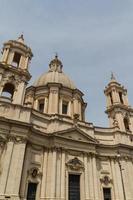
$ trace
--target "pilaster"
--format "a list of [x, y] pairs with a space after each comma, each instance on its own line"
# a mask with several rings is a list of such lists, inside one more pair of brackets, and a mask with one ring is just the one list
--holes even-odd
[[2, 172], [0, 178], [0, 197], [2, 194], [2, 197], [5, 193], [6, 188], [7, 184], [7, 182], [9, 174], [10, 165], [12, 157], [13, 149], [14, 144], [13, 141], [9, 141], [7, 144], [7, 148], [5, 149], [4, 156], [3, 164], [2, 168]]
[[116, 175], [115, 164], [116, 161], [112, 158], [111, 159], [111, 167], [113, 182], [114, 196], [114, 200], [120, 200], [119, 192], [118, 187], [117, 179]]
[[61, 162], [61, 199], [64, 200], [65, 200], [65, 151], [62, 151]]
[[94, 192], [95, 200], [100, 200], [99, 193], [99, 189], [98, 178], [97, 173], [96, 162], [96, 158], [94, 154], [92, 157], [93, 174], [94, 183], [93, 181], [94, 186], [93, 184], [94, 190]]
[[85, 169], [84, 173], [85, 187], [85, 199], [88, 200], [90, 199], [89, 186], [89, 180], [88, 167], [88, 157], [86, 153], [84, 156], [84, 161]]
[[43, 150], [46, 152], [44, 152], [43, 165], [43, 173], [41, 185], [41, 195], [40, 199], [45, 199], [46, 193], [46, 186], [47, 178], [46, 180], [47, 176], [47, 164], [48, 154], [47, 149]]
[[19, 137], [18, 139], [16, 138], [15, 138], [13, 150], [10, 164], [10, 168], [9, 170], [7, 182], [6, 189], [6, 194], [11, 195], [19, 196], [19, 192], [21, 179], [23, 165], [24, 159], [25, 150], [26, 144], [26, 140], [22, 138]]

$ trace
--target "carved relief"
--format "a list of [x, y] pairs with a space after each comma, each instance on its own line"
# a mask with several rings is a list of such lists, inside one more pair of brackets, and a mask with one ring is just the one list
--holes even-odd
[[49, 91], [53, 94], [57, 94], [59, 92], [56, 90], [52, 89]]
[[7, 138], [3, 136], [0, 136], [0, 148], [3, 149], [7, 141]]
[[116, 118], [113, 118], [113, 123], [114, 127], [118, 127], [120, 130], [119, 124]]
[[79, 171], [80, 170], [84, 170], [84, 166], [83, 162], [82, 162], [76, 157], [73, 159], [69, 160], [67, 164], [65, 165], [72, 170]]
[[100, 179], [101, 183], [104, 183], [102, 184], [107, 185], [111, 183], [112, 185], [113, 180], [112, 182], [112, 178], [111, 180], [110, 177], [106, 175]]
[[34, 167], [28, 170], [28, 174], [31, 178], [35, 178], [40, 177], [42, 176], [42, 172], [36, 167]]
[[9, 135], [8, 137], [8, 141], [13, 141], [15, 143], [26, 143], [27, 141], [27, 137], [17, 136], [13, 135]]
[[5, 136], [0, 136], [0, 175], [2, 172], [2, 156], [6, 145], [7, 139]]

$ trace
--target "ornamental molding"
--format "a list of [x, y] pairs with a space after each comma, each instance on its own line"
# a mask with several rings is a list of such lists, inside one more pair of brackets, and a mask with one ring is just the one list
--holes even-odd
[[84, 170], [84, 165], [82, 161], [81, 161], [76, 157], [73, 159], [69, 160], [66, 164], [66, 165], [70, 170], [79, 171]]
[[10, 107], [10, 105], [3, 103], [1, 103], [0, 106], [0, 113], [5, 113], [6, 115], [9, 111]]
[[3, 149], [7, 142], [7, 137], [1, 135], [0, 138], [0, 147]]
[[108, 185], [113, 183], [113, 180], [108, 176], [106, 175], [101, 178], [100, 179], [101, 183], [105, 184], [103, 185]]
[[36, 179], [34, 178], [42, 177], [42, 172], [36, 167], [32, 167], [32, 168], [28, 170], [28, 174], [31, 178]]
[[27, 137], [18, 136], [12, 135], [8, 135], [8, 139], [9, 143], [11, 140], [12, 142], [21, 144], [22, 143], [26, 143], [27, 141]]

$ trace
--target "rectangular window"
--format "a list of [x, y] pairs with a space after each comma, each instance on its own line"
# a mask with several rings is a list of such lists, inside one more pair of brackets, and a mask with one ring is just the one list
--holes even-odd
[[20, 60], [21, 56], [21, 54], [20, 54], [16, 52], [15, 51], [13, 59], [12, 64], [14, 67], [18, 67], [19, 65]]
[[29, 182], [28, 187], [27, 196], [27, 200], [36, 200], [36, 193], [37, 187], [37, 183], [35, 183]]
[[44, 111], [44, 99], [40, 100], [38, 102], [38, 110], [43, 113]]
[[69, 200], [80, 200], [80, 175], [69, 174]]
[[104, 200], [111, 200], [111, 188], [103, 188], [103, 192]]
[[62, 107], [62, 114], [68, 114], [68, 102], [64, 101], [63, 100]]

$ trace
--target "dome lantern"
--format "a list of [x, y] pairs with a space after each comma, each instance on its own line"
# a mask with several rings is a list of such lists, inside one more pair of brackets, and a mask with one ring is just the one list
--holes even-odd
[[54, 59], [50, 62], [49, 66], [50, 70], [48, 71], [53, 71], [61, 73], [62, 71], [62, 66], [63, 68], [62, 62], [58, 59], [58, 55], [56, 54]]

